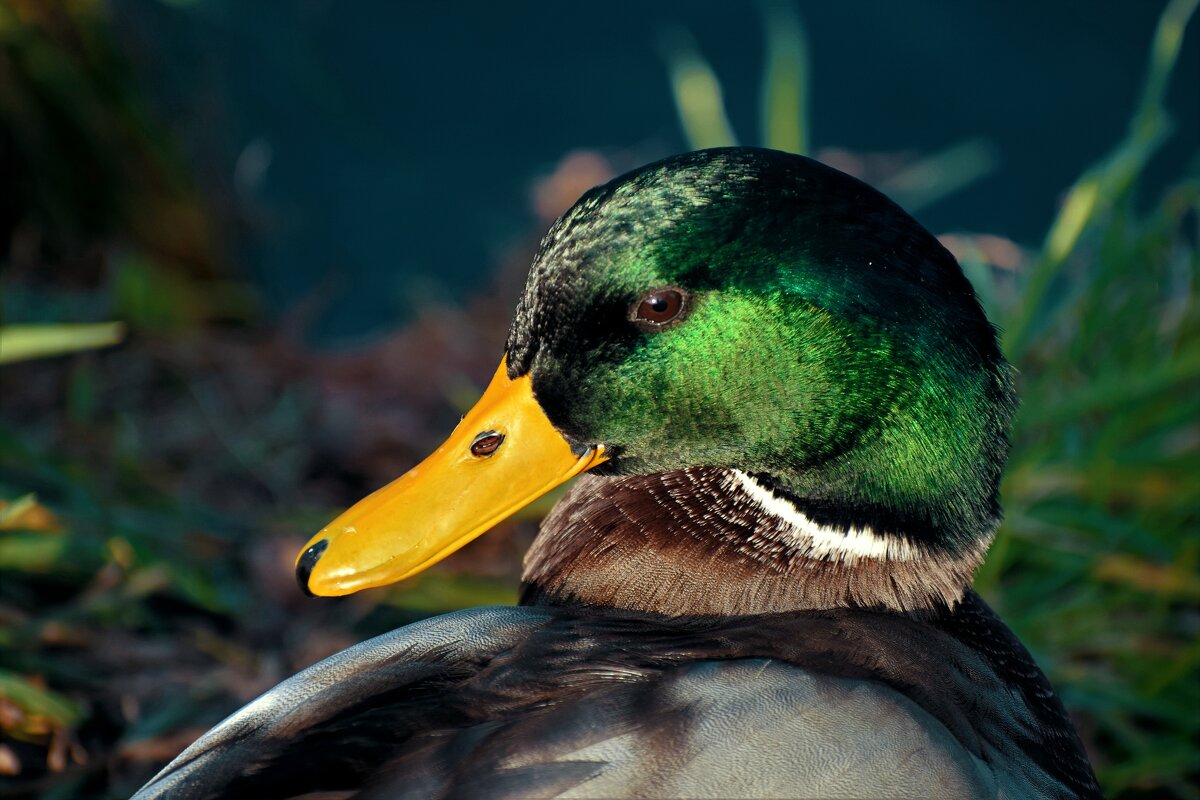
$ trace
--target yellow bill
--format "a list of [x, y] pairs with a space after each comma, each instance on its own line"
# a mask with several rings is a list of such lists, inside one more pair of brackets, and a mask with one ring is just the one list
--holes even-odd
[[508, 379], [506, 360], [502, 361], [486, 391], [441, 447], [406, 474], [359, 502], [311, 538], [297, 559], [296, 570], [301, 587], [311, 595], [338, 596], [403, 580], [440, 561], [521, 508], [572, 477], [606, 460], [603, 445], [593, 446], [580, 455], [553, 426], [534, 397], [529, 375]]

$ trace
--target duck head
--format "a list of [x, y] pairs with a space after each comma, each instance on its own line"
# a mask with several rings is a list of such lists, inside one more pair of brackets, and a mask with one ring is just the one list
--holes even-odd
[[[513, 320], [500, 367], [481, 401], [430, 459], [342, 515], [312, 539], [297, 561], [301, 585], [314, 594], [343, 594], [407, 577], [440, 559], [533, 499], [576, 474], [591, 470], [548, 519], [526, 562], [527, 600], [630, 605], [654, 612], [689, 590], [697, 600], [682, 611], [728, 613], [851, 604], [916, 608], [933, 601], [953, 603], [984, 553], [999, 516], [997, 490], [1008, 447], [1006, 429], [1015, 404], [1010, 371], [969, 283], [950, 254], [903, 210], [864, 183], [804, 157], [748, 147], [696, 152], [652, 164], [588, 192], [545, 236]], [[646, 584], [667, 586], [658, 599], [647, 599]]]

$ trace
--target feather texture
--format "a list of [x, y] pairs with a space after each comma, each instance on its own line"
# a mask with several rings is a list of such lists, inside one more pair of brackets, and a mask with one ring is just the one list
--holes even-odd
[[734, 618], [669, 619], [649, 615], [536, 607], [476, 609], [427, 620], [360, 645], [302, 672], [251, 704], [193, 745], [137, 795], [137, 799], [243, 797], [543, 797], [735, 796], [826, 797], [1099, 797], [1090, 769], [1060, 704], [1027, 653], [977, 597], [969, 592], [955, 610], [925, 620], [886, 612], [846, 610]]

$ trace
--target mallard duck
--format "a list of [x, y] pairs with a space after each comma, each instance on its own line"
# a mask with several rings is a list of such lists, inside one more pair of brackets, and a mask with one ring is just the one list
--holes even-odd
[[550, 230], [537, 253], [491, 385], [442, 446], [412, 471], [360, 502], [311, 539], [296, 562], [300, 585], [313, 595], [341, 595], [401, 580], [430, 566], [563, 481], [580, 476], [545, 520], [525, 559], [520, 606], [471, 609], [422, 621], [339, 653], [270, 690], [187, 748], [137, 797], [838, 797], [1055, 798], [1100, 796], [1091, 766], [1059, 699], [1026, 650], [969, 585], [999, 520], [998, 488], [1015, 404], [1012, 373], [970, 285], [950, 253], [897, 205], [859, 181], [808, 158], [761, 149], [721, 148], [667, 158], [587, 192]]

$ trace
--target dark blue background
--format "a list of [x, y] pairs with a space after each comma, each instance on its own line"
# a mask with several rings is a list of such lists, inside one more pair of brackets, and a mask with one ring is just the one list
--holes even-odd
[[[120, 34], [162, 116], [169, 120], [208, 191], [223, 202], [233, 226], [226, 242], [275, 314], [317, 295], [326, 303], [313, 332], [326, 344], [361, 340], [403, 319], [417, 303], [464, 298], [493, 270], [499, 251], [533, 231], [527, 193], [532, 180], [572, 148], [592, 147], [644, 161], [684, 149], [659, 43], [674, 26], [689, 30], [723, 82], [730, 117], [743, 143], [757, 143], [763, 37], [761, 8], [753, 3], [616, 1], [597, 4], [285, 2], [120, 0], [114, 4]], [[1164, 3], [1117, 0], [1083, 3], [864, 0], [797, 4], [807, 29], [811, 52], [813, 145], [868, 151], [933, 151], [981, 135], [997, 145], [1001, 169], [970, 188], [918, 213], [931, 230], [991, 231], [1033, 244], [1040, 242], [1064, 188], [1123, 135], [1144, 74], [1150, 38]], [[1200, 139], [1200, 39], [1192, 30], [1170, 93], [1176, 133], [1150, 172], [1160, 182], [1184, 170]]]

